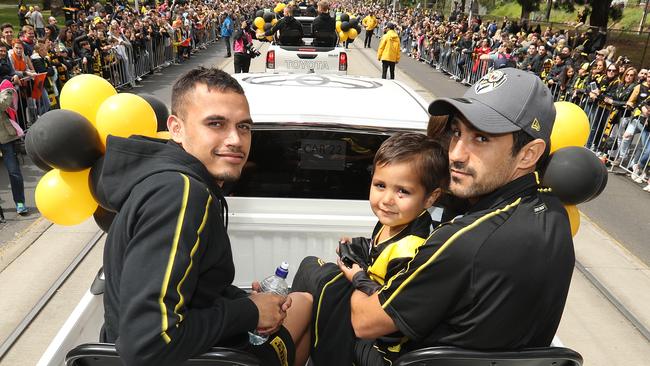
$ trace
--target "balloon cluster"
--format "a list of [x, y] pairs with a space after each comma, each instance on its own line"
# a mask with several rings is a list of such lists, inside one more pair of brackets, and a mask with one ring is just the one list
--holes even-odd
[[344, 13], [340, 15], [340, 19], [336, 21], [336, 30], [339, 36], [339, 39], [344, 42], [348, 40], [353, 40], [360, 34], [361, 30], [361, 26], [357, 17], [352, 17], [348, 14]]
[[108, 135], [127, 137], [134, 134], [163, 137], [167, 136], [166, 123], [168, 112], [164, 103], [151, 96], [144, 97], [128, 93], [118, 93], [109, 82], [99, 76], [84, 74], [70, 79], [61, 91], [61, 109], [50, 111], [41, 116], [26, 134], [25, 142], [28, 155], [37, 166], [47, 172], [40, 180], [35, 191], [35, 199], [37, 207], [44, 217], [57, 224], [66, 226], [79, 224], [94, 214], [106, 215], [93, 196], [90, 179], [91, 170], [97, 161], [101, 159], [106, 147], [106, 139]]
[[590, 130], [588, 118], [584, 111], [575, 104], [568, 102], [555, 102], [556, 116], [550, 140], [550, 157], [542, 177], [542, 185], [551, 188], [552, 192], [564, 203], [570, 220], [572, 235], [576, 236], [580, 223], [580, 215], [575, 205], [592, 200], [601, 194], [607, 185], [608, 175], [606, 167], [596, 156], [593, 152], [582, 146], [586, 144]]
[[[277, 18], [275, 14], [271, 12], [265, 12], [262, 10], [257, 10], [256, 17], [253, 22], [252, 27], [258, 35], [257, 39], [261, 38], [259, 35], [271, 29], [277, 22]], [[265, 36], [266, 40], [271, 41], [273, 40], [273, 36]], [[276, 8], [277, 9], [280, 4], [286, 5], [280, 2]], [[284, 9], [284, 7], [281, 8]]]

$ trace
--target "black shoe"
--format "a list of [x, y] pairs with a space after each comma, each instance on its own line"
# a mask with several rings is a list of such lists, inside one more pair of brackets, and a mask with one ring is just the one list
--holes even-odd
[[231, 54], [229, 54], [224, 57], [227, 58], [231, 57]]

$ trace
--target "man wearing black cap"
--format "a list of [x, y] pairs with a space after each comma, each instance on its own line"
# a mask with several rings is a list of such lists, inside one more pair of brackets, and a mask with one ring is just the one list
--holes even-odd
[[[575, 257], [568, 216], [560, 200], [539, 188], [536, 167], [547, 155], [555, 114], [551, 92], [533, 73], [510, 68], [491, 71], [466, 92], [463, 98], [442, 98], [434, 101], [428, 109], [432, 116], [428, 134], [445, 133], [449, 139], [450, 191], [454, 196], [469, 201], [470, 207], [465, 213], [438, 227], [418, 250], [406, 269], [387, 281], [385, 286], [370, 296], [358, 290], [351, 297], [351, 322], [358, 338], [355, 348], [356, 365], [383, 365], [412, 350], [429, 346], [443, 345], [482, 350], [505, 350], [549, 346], [558, 327], [568, 292]], [[398, 347], [384, 348], [381, 341], [386, 335], [402, 337], [403, 343]], [[342, 272], [352, 271], [341, 264]]]

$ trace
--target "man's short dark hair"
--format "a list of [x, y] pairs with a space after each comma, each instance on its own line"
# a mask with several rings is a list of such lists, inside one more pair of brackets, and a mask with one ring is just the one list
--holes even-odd
[[[522, 130], [517, 131], [513, 132], [513, 144], [511, 154], [514, 158], [527, 144], [534, 140], [534, 138], [524, 131]], [[545, 164], [550, 152], [550, 141], [546, 141], [546, 147], [544, 152], [537, 161], [536, 165], [538, 169], [541, 169]]]
[[4, 31], [4, 29], [8, 28], [12, 28], [13, 31], [13, 25], [10, 23], [7, 22], [0, 25], [0, 32]]
[[181, 116], [185, 113], [183, 106], [187, 104], [186, 95], [193, 90], [197, 84], [205, 84], [210, 91], [217, 90], [223, 92], [232, 92], [244, 95], [244, 91], [239, 82], [226, 72], [215, 67], [208, 68], [201, 66], [185, 73], [177, 79], [172, 88], [172, 115]]
[[382, 143], [375, 156], [374, 160], [373, 169], [378, 166], [384, 166], [396, 163], [409, 162], [413, 164], [413, 168], [420, 178], [420, 183], [425, 189], [428, 194], [438, 188], [446, 189], [449, 184], [450, 176], [448, 162], [448, 153], [436, 140], [421, 133], [407, 132], [398, 132]]

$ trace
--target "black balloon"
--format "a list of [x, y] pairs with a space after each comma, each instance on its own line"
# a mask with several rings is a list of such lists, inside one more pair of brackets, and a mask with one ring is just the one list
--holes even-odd
[[607, 168], [605, 164], [601, 164], [601, 168], [602, 172], [601, 171], [602, 179], [599, 188], [594, 195], [587, 200], [588, 201], [595, 199], [597, 197], [603, 192], [607, 185], [608, 181], [608, 172]]
[[265, 14], [264, 12], [263, 18], [266, 23], [270, 23], [274, 18], [275, 20], [275, 14], [270, 12], [266, 12]]
[[256, 13], [256, 17], [263, 17], [265, 13], [264, 10], [258, 10]]
[[103, 147], [98, 133], [94, 126], [82, 115], [73, 111], [61, 109], [50, 111], [41, 116], [29, 130], [30, 136], [28, 149], [34, 155], [40, 157], [43, 162], [52, 167], [71, 172], [84, 170], [92, 166], [103, 153]]
[[272, 28], [272, 24], [270, 23], [265, 23], [264, 26], [264, 31], [267, 31], [271, 29]]
[[28, 129], [25, 136], [25, 146], [26, 152], [28, 156], [37, 167], [46, 172], [53, 168], [47, 164], [33, 149], [33, 144], [30, 140], [33, 135], [30, 131], [32, 129]]
[[343, 21], [340, 27], [343, 32], [346, 32], [350, 30], [351, 26], [351, 24], [347, 21]]
[[362, 31], [362, 29], [361, 25], [358, 25], [354, 28], [357, 30], [357, 34], [360, 35]]
[[116, 213], [107, 210], [99, 206], [95, 212], [93, 213], [93, 217], [98, 226], [105, 232], [108, 232], [113, 221], [116, 215]]
[[344, 13], [340, 15], [340, 21], [343, 22], [349, 22], [350, 20], [350, 19], [349, 15]]
[[551, 156], [542, 179], [542, 184], [547, 187], [551, 188], [553, 193], [565, 204], [574, 205], [588, 201], [596, 197], [605, 187], [607, 183], [607, 170], [603, 168], [603, 163], [598, 159], [594, 153], [583, 147], [577, 147], [573, 146], [563, 148], [554, 152]]
[[358, 18], [351, 18], [349, 21], [349, 22], [351, 26], [351, 27], [356, 28], [358, 25]]
[[138, 96], [140, 96], [147, 101], [154, 111], [156, 116], [157, 122], [157, 131], [167, 131], [167, 120], [169, 116], [169, 111], [166, 104], [162, 101], [152, 95], [142, 94]]

